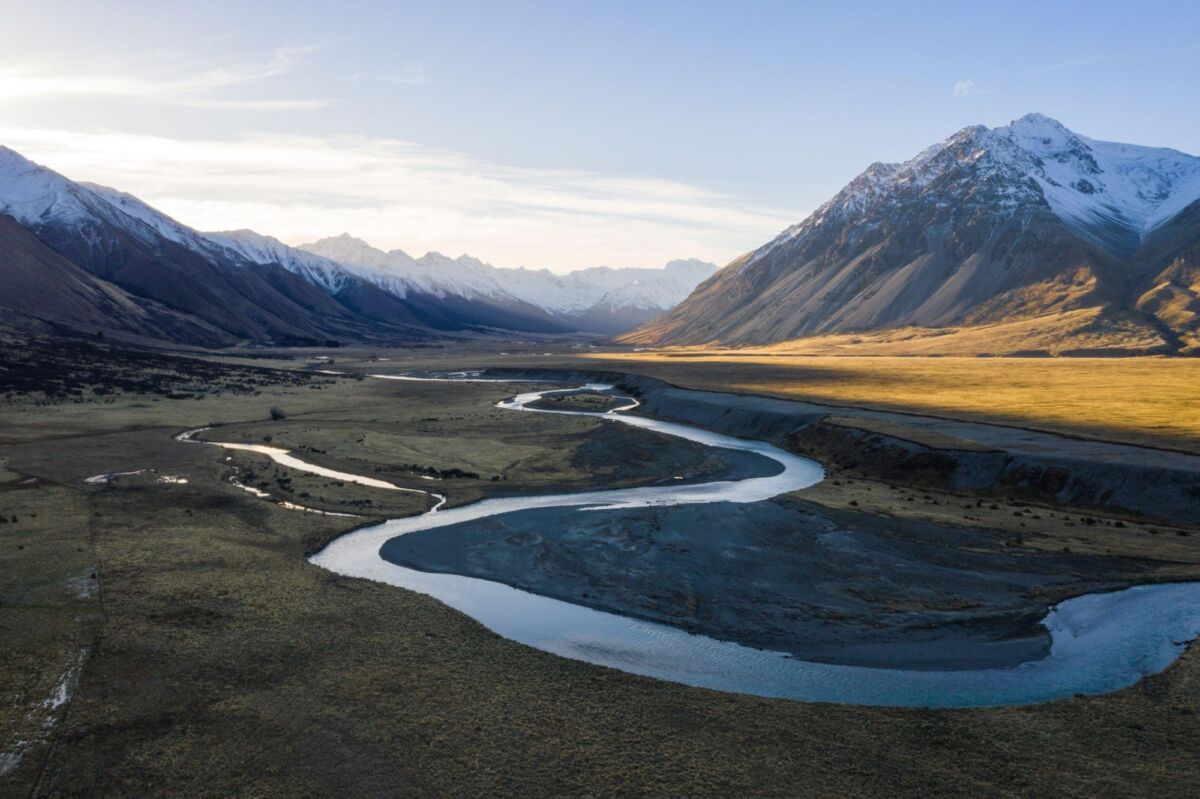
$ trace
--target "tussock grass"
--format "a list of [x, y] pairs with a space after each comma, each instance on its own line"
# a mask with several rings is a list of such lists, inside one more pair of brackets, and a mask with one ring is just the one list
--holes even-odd
[[1200, 360], [1169, 358], [968, 358], [826, 357], [722, 351], [686, 352], [663, 351], [609, 354], [600, 357], [627, 370], [647, 373], [682, 385], [1016, 425], [1081, 436], [1200, 452]]

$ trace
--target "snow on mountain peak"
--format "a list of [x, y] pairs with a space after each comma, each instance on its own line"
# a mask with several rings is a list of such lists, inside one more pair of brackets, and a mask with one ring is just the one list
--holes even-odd
[[[552, 316], [583, 318], [603, 298], [617, 312], [625, 301], [630, 308], [651, 311], [666, 310], [684, 299], [696, 285], [716, 271], [717, 266], [693, 260], [671, 262], [665, 269], [590, 269], [559, 277], [548, 270], [500, 269], [465, 254], [454, 259], [433, 251], [415, 259], [401, 250], [382, 251], [346, 232], [297, 248], [247, 229], [202, 234], [130, 194], [97, 184], [74, 182], [0, 144], [0, 210], [34, 230], [66, 230], [95, 247], [108, 247], [117, 229], [143, 242], [152, 257], [173, 258], [176, 244], [223, 268], [276, 264], [335, 295], [361, 278], [402, 299], [415, 292], [441, 299], [451, 296], [513, 310], [528, 316], [533, 306]], [[620, 324], [625, 317], [615, 313], [608, 324]], [[605, 322], [592, 316], [589, 324]]]
[[36, 225], [60, 219], [76, 219], [86, 215], [86, 192], [61, 175], [26, 158], [10, 148], [0, 146], [0, 212], [8, 214], [23, 224]]
[[1099, 141], [1074, 133], [1056, 121], [1039, 114], [1030, 114], [994, 131], [1037, 159], [1036, 167], [1030, 171], [1055, 213], [1068, 222], [1086, 227], [1099, 224], [1116, 223], [1141, 236], [1200, 198], [1200, 158], [1171, 149]]
[[329, 259], [291, 247], [273, 237], [260, 234], [248, 229], [204, 234], [208, 239], [254, 263], [261, 264], [275, 263], [332, 293], [336, 293], [347, 285], [350, 279], [345, 269]]
[[595, 267], [557, 276], [546, 269], [498, 268], [468, 255], [451, 258], [436, 252], [429, 252], [415, 260], [399, 249], [385, 252], [346, 234], [299, 246], [302, 250], [321, 255], [370, 277], [394, 293], [416, 291], [440, 297], [452, 294], [470, 299], [524, 303], [536, 306], [552, 314], [567, 315], [581, 313], [619, 289], [610, 299], [627, 299], [634, 307], [667, 309], [682, 301], [698, 283], [716, 271], [716, 265], [694, 260], [674, 261], [663, 269], [618, 269]]
[[[1022, 201], [1045, 202], [1062, 221], [1099, 241], [1134, 243], [1200, 198], [1200, 158], [1171, 149], [1098, 141], [1075, 133], [1054, 118], [1032, 112], [1002, 127], [968, 126], [902, 164], [874, 163], [808, 218], [786, 230], [755, 252], [756, 257], [800, 236], [827, 220], [855, 218], [880, 203], [892, 201], [905, 191], [920, 191], [951, 171], [971, 168], [969, 173], [958, 172], [963, 192], [973, 192], [984, 178], [992, 178], [995, 191], [987, 198], [993, 210], [1014, 207]], [[947, 196], [942, 201], [960, 201]]]

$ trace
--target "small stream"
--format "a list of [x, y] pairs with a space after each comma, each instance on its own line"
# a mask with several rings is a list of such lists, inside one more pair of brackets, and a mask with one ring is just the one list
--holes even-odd
[[[1075, 597], [1054, 607], [1042, 621], [1052, 639], [1048, 656], [1005, 669], [919, 671], [806, 662], [788, 654], [755, 649], [534, 594], [500, 583], [461, 575], [424, 572], [390, 563], [379, 555], [384, 543], [397, 536], [530, 508], [573, 507], [602, 514], [606, 509], [714, 502], [757, 502], [816, 484], [824, 477], [821, 465], [759, 441], [741, 439], [697, 428], [623, 413], [638, 406], [634, 399], [604, 414], [530, 407], [544, 397], [582, 391], [613, 393], [612, 385], [590, 384], [581, 387], [524, 393], [497, 405], [514, 411], [593, 416], [711, 446], [756, 453], [780, 464], [777, 474], [738, 480], [490, 499], [470, 505], [385, 522], [339, 537], [310, 559], [315, 564], [343, 575], [365, 578], [427, 594], [468, 615], [503, 637], [558, 655], [645, 676], [717, 690], [799, 700], [910, 707], [971, 707], [1038, 703], [1075, 695], [1112, 692], [1166, 668], [1182, 653], [1188, 641], [1200, 635], [1200, 583], [1158, 584]], [[473, 372], [446, 378], [376, 375], [393, 380], [483, 379]], [[277, 452], [267, 452], [275, 461], [286, 463]]]

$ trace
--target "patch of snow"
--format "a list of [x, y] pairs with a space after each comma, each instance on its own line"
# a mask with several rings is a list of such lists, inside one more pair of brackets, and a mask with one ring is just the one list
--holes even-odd
[[1142, 234], [1151, 230], [1200, 198], [1200, 158], [1171, 149], [1099, 141], [1073, 133], [1058, 122], [1039, 114], [1029, 114], [1005, 127], [997, 128], [992, 133], [1006, 138], [1037, 159], [1038, 164], [1029, 171], [1041, 186], [1047, 200], [1058, 215], [1067, 220], [1088, 224], [1104, 218], [1114, 218]]
[[277, 239], [248, 230], [238, 230], [206, 234], [209, 239], [237, 253], [251, 262], [262, 265], [275, 263], [333, 294], [347, 287], [353, 281], [348, 270], [336, 263], [319, 255], [288, 246]]

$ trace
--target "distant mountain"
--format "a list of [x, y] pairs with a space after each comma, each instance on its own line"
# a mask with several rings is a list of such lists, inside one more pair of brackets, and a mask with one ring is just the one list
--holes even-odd
[[247, 230], [205, 234], [208, 238], [234, 251], [251, 262], [262, 265], [277, 264], [332, 293], [341, 302], [361, 314], [379, 321], [402, 321], [440, 331], [472, 330], [483, 333], [492, 328], [542, 333], [562, 333], [570, 330], [538, 309], [530, 307], [499, 307], [493, 303], [474, 301], [456, 296], [437, 295], [399, 283], [369, 269], [343, 265], [321, 255], [286, 245], [276, 239]]
[[468, 256], [452, 259], [437, 253], [429, 253], [416, 260], [399, 249], [386, 252], [376, 249], [359, 239], [344, 234], [300, 246], [300, 250], [339, 263], [391, 294], [433, 308], [443, 308], [456, 315], [471, 318], [493, 326], [549, 333], [566, 332], [574, 328], [549, 315], [546, 311], [511, 294], [489, 277], [491, 267]]
[[433, 251], [416, 259], [401, 250], [382, 251], [347, 233], [308, 244], [300, 245], [300, 249], [319, 255], [352, 269], [398, 296], [421, 294], [444, 300], [454, 298], [524, 313], [545, 313], [569, 329], [608, 334], [625, 331], [666, 311], [685, 298], [698, 283], [716, 272], [716, 265], [696, 260], [671, 261], [663, 269], [595, 267], [558, 275], [546, 270], [498, 268], [466, 255], [453, 259]]
[[[636, 299], [593, 314], [585, 327], [570, 314], [534, 302], [503, 284], [531, 275], [542, 281], [559, 279], [549, 273], [497, 269], [465, 256], [454, 260], [434, 253], [413, 260], [399, 251], [383, 253], [347, 236], [316, 243], [312, 248], [330, 250], [334, 258], [285, 245], [276, 239], [246, 230], [212, 234], [195, 231], [129, 194], [103, 186], [75, 182], [0, 146], [0, 213], [24, 227], [48, 250], [91, 277], [64, 276], [62, 261], [45, 258], [46, 252], [20, 259], [0, 249], [0, 276], [19, 273], [24, 296], [40, 298], [25, 308], [21, 318], [49, 320], [70, 317], [86, 327], [104, 328], [95, 312], [140, 309], [137, 320], [122, 312], [111, 320], [111, 329], [205, 346], [231, 345], [240, 341], [283, 344], [365, 341], [389, 342], [419, 340], [450, 333], [562, 333], [574, 330], [624, 330], [665, 309], [654, 297], [643, 300], [642, 316], [632, 312]], [[651, 294], [681, 299], [687, 292], [688, 269], [612, 271], [611, 291], [630, 291], [638, 280], [657, 287]], [[47, 286], [62, 278], [83, 291], [124, 298], [117, 305], [97, 299], [86, 313], [78, 303], [70, 313], [47, 292], [35, 291], [36, 273], [31, 264], [53, 261], [46, 274]], [[628, 317], [623, 326], [614, 326], [623, 313]]]
[[1043, 115], [1031, 114], [1001, 128], [968, 127], [901, 164], [875, 163], [809, 217], [721, 270], [672, 310], [624, 337], [630, 344], [686, 344], [759, 345], [818, 335], [907, 328], [972, 327], [1044, 319], [1048, 328], [1068, 317], [1087, 320], [1087, 341], [1108, 343], [1117, 350], [1127, 338], [1154, 342], [1151, 351], [1194, 351], [1200, 314], [1200, 158], [1168, 149], [1102, 142], [1079, 135]]

